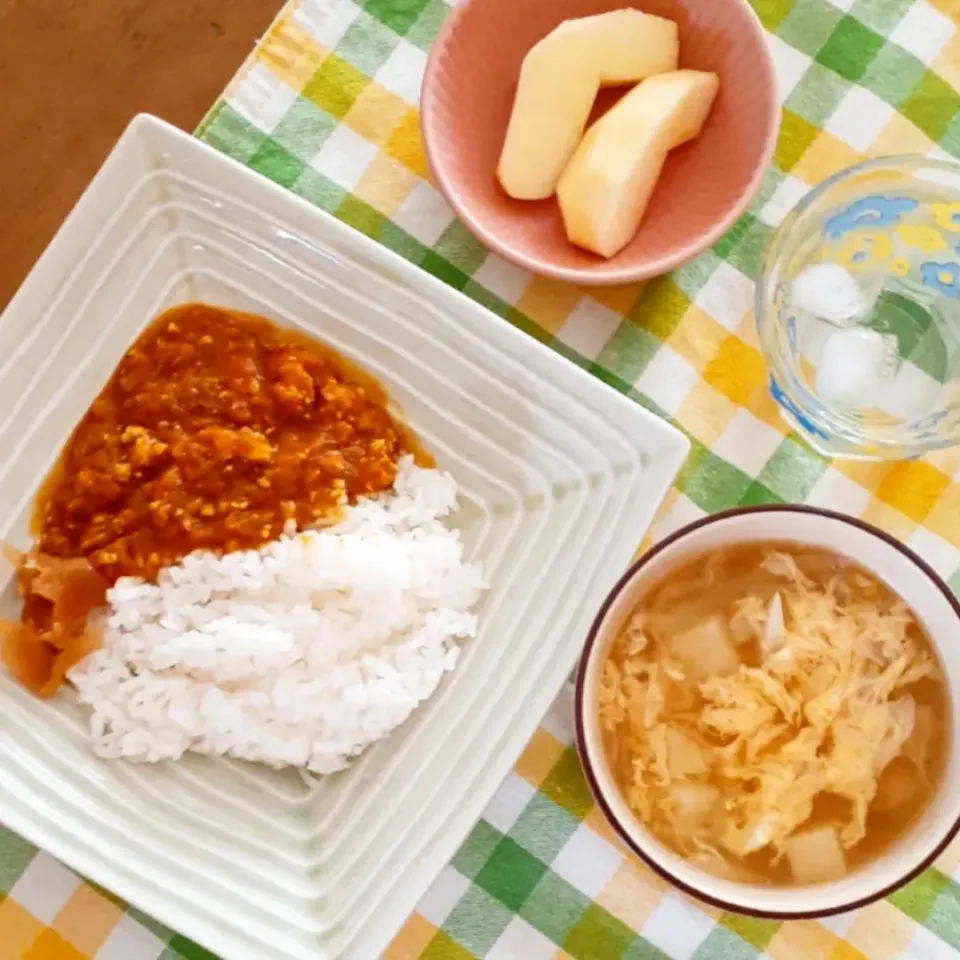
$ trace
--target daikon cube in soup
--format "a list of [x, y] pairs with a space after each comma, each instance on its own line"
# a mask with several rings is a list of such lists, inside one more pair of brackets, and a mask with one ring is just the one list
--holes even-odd
[[787, 544], [737, 544], [685, 562], [649, 590], [626, 621], [607, 654], [600, 681], [599, 702], [605, 747], [612, 770], [633, 813], [663, 842], [704, 869], [728, 879], [752, 883], [805, 885], [835, 880], [886, 849], [920, 816], [933, 796], [945, 770], [951, 715], [941, 663], [916, 616], [888, 587], [855, 563], [828, 551]]

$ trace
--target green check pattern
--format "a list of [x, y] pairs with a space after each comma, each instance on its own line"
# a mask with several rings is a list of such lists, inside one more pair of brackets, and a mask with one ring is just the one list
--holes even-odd
[[[201, 125], [198, 136], [448, 283], [626, 395], [675, 423], [691, 437], [692, 451], [652, 531], [651, 541], [704, 514], [739, 504], [810, 502], [861, 516], [913, 545], [960, 593], [960, 451], [945, 451], [915, 462], [876, 465], [829, 463], [787, 430], [770, 399], [752, 320], [753, 279], [770, 231], [807, 190], [842, 167], [865, 157], [898, 153], [960, 158], [960, 0], [751, 0], [767, 32], [784, 104], [775, 158], [749, 211], [715, 247], [669, 276], [631, 287], [587, 291], [531, 276], [486, 250], [458, 223], [429, 181], [419, 135], [418, 89], [431, 43], [450, 8], [443, 0], [292, 0]], [[387, 960], [742, 960], [958, 960], [960, 952], [960, 844], [952, 846], [929, 871], [889, 899], [854, 913], [819, 922], [777, 923], [709, 910], [673, 890], [624, 851], [590, 800], [572, 744], [570, 691], [565, 691], [466, 841], [384, 955]], [[0, 960], [199, 960], [212, 955], [91, 885], [0, 827]]]

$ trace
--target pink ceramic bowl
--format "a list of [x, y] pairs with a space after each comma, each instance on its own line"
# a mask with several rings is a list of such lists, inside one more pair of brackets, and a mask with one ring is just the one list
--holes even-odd
[[[488, 247], [531, 271], [583, 285], [623, 284], [662, 274], [702, 252], [731, 228], [759, 187], [775, 146], [780, 112], [775, 75], [763, 29], [746, 0], [504, 0], [462, 0], [442, 26], [430, 55], [423, 84], [421, 120], [427, 156], [438, 186], [465, 225]], [[675, 20], [679, 24], [680, 66], [718, 73], [721, 89], [700, 138], [671, 152], [637, 236], [609, 261], [573, 246], [567, 241], [556, 200], [513, 201], [494, 177], [522, 60], [528, 50], [562, 21], [628, 6]], [[602, 90], [593, 115], [607, 109], [624, 90]]]

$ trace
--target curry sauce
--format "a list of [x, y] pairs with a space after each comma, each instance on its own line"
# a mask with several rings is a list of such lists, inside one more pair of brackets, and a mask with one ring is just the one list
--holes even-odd
[[334, 519], [342, 503], [392, 487], [399, 457], [413, 449], [411, 437], [388, 413], [385, 392], [328, 348], [257, 316], [191, 303], [163, 313], [132, 346], [71, 437], [54, 474], [39, 498], [35, 523], [41, 552], [58, 557], [85, 557], [111, 583], [120, 575], [154, 579], [159, 570], [198, 548], [226, 552], [257, 547], [279, 536], [289, 520], [301, 528]]
[[[72, 661], [71, 640], [88, 653], [91, 642], [84, 625], [91, 605], [102, 603], [105, 589], [123, 575], [155, 580], [160, 570], [198, 549], [225, 552], [258, 548], [292, 525], [302, 528], [335, 522], [345, 504], [392, 488], [400, 457], [411, 452], [422, 465], [430, 465], [410, 434], [388, 413], [388, 398], [380, 386], [328, 347], [253, 315], [196, 303], [175, 307], [158, 317], [133, 344], [68, 441], [56, 467], [38, 496], [34, 521], [35, 550], [21, 564], [19, 582], [24, 598], [23, 624], [4, 626], [3, 660], [30, 688], [51, 693]], [[82, 610], [70, 599], [80, 597], [88, 607]]]

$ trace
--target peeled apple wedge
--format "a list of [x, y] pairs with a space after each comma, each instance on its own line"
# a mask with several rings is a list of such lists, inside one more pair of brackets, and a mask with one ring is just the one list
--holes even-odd
[[567, 236], [570, 242], [608, 258], [623, 248], [636, 233], [669, 150], [699, 136], [719, 88], [717, 74], [689, 70], [681, 70], [648, 78], [627, 94], [588, 130], [558, 182], [557, 195]]
[[507, 193], [516, 199], [535, 200], [553, 195], [558, 179], [581, 138], [600, 85], [635, 82], [658, 73], [676, 70], [678, 62], [678, 36], [676, 23], [632, 9], [623, 9], [564, 22], [539, 42], [525, 56], [497, 172], [498, 179]]

